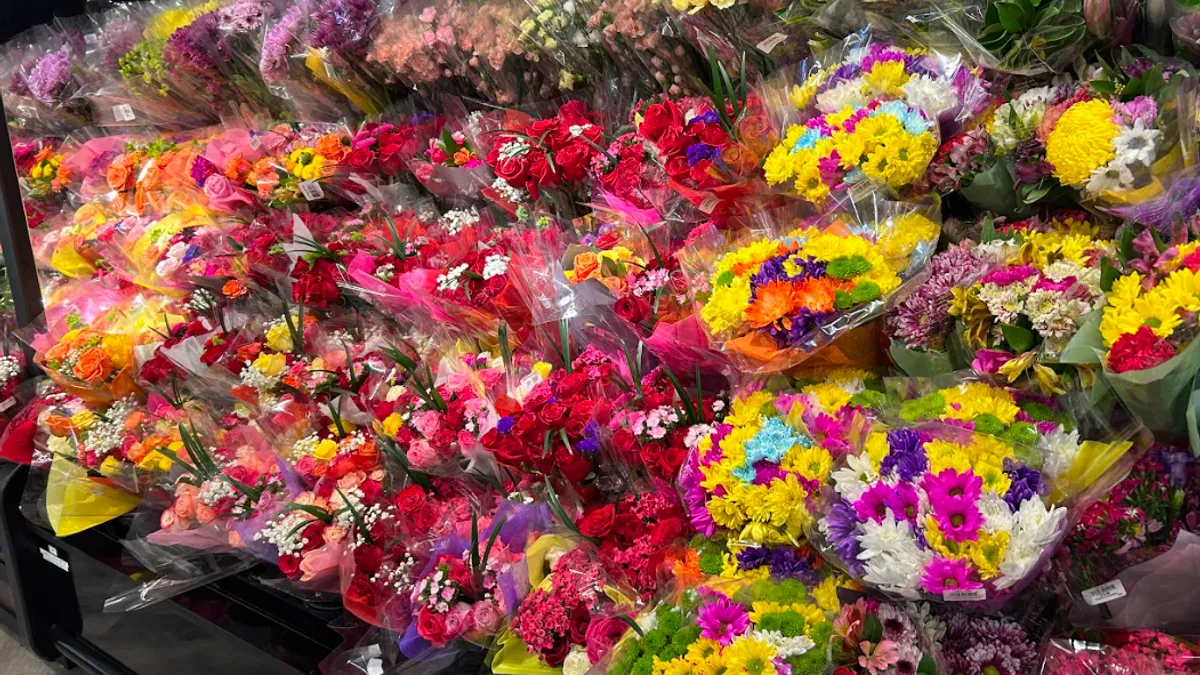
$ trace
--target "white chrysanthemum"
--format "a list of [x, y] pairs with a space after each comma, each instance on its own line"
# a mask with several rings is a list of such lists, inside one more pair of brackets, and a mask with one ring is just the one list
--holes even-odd
[[859, 556], [865, 571], [864, 580], [879, 587], [883, 590], [897, 593], [910, 598], [920, 597], [917, 590], [922, 572], [932, 557], [932, 553], [919, 548], [907, 522], [897, 522], [890, 513], [882, 522], [867, 521], [859, 526], [862, 533], [859, 539], [861, 550]]
[[840, 111], [847, 106], [857, 109], [865, 106], [868, 102], [864, 94], [864, 84], [861, 78], [856, 78], [838, 84], [816, 96], [817, 109], [824, 113], [834, 113]]
[[1131, 127], [1123, 129], [1114, 140], [1116, 155], [1114, 162], [1127, 166], [1138, 163], [1148, 166], [1153, 162], [1157, 151], [1157, 145], [1161, 132], [1156, 129], [1147, 129], [1143, 121], [1139, 120]]
[[590, 669], [591, 665], [585, 648], [576, 645], [571, 648], [562, 665], [562, 671], [563, 675], [584, 675]]
[[1068, 432], [1060, 427], [1049, 434], [1044, 434], [1038, 443], [1038, 447], [1046, 458], [1044, 462], [1042, 472], [1044, 477], [1050, 481], [1056, 480], [1071, 468], [1077, 457], [1080, 449], [1079, 432], [1075, 430]]
[[778, 631], [767, 631], [755, 630], [748, 634], [747, 639], [760, 640], [775, 648], [777, 658], [783, 659], [804, 654], [815, 646], [815, 642], [805, 634], [793, 637], [787, 637]]
[[978, 298], [985, 303], [989, 311], [1000, 323], [1013, 324], [1017, 322], [1020, 314], [1025, 311], [1025, 303], [1035, 280], [1032, 276], [1027, 279], [1003, 286], [990, 283], [982, 284], [978, 292]]
[[1006, 261], [1016, 254], [1020, 245], [1011, 240], [1002, 240], [998, 239], [991, 242], [977, 245], [974, 250], [978, 254], [992, 261], [999, 262]]
[[849, 455], [846, 462], [846, 466], [835, 471], [831, 475], [835, 489], [844, 499], [852, 502], [857, 500], [867, 489], [869, 483], [878, 480], [878, 476], [868, 457], [865, 453], [861, 455]]
[[1009, 506], [1002, 498], [991, 491], [984, 491], [978, 505], [981, 512], [984, 517], [984, 523], [983, 528], [990, 533], [994, 533], [1002, 531], [1011, 533], [1015, 525], [1015, 519]]
[[941, 113], [955, 107], [959, 103], [957, 94], [952, 84], [937, 80], [927, 75], [922, 74], [911, 78], [901, 87], [906, 101], [910, 106], [925, 111], [930, 117], [935, 119]]
[[1085, 186], [1087, 192], [1094, 195], [1098, 195], [1108, 191], [1119, 191], [1126, 190], [1132, 187], [1134, 182], [1134, 176], [1128, 165], [1115, 159], [1107, 164], [1092, 171]]

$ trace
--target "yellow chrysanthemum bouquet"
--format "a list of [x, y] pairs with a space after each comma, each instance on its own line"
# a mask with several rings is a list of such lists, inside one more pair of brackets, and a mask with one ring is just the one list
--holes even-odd
[[834, 340], [878, 315], [890, 297], [925, 265], [941, 233], [936, 205], [918, 205], [873, 199], [848, 205], [842, 212], [796, 221], [786, 209], [759, 215], [762, 227], [745, 231], [730, 239], [714, 231], [700, 237], [683, 257], [683, 266], [695, 290], [699, 322], [718, 346], [745, 372], [773, 372], [796, 366]]
[[[1155, 433], [1182, 436], [1185, 426], [1195, 427], [1190, 401], [1194, 377], [1200, 370], [1200, 341], [1194, 339], [1197, 332], [1197, 313], [1200, 309], [1200, 242], [1189, 242], [1170, 247], [1150, 241], [1149, 248], [1137, 245], [1136, 250], [1149, 252], [1143, 258], [1124, 261], [1125, 275], [1107, 282], [1107, 302], [1099, 326], [1105, 380], [1129, 408]], [[1138, 239], [1152, 240], [1152, 233], [1147, 229]], [[1136, 248], [1132, 244], [1123, 248], [1127, 252]]]
[[989, 101], [979, 73], [960, 58], [876, 42], [868, 44], [844, 44], [841, 59], [815, 65], [801, 83], [791, 85], [778, 116], [783, 124], [783, 139], [764, 162], [765, 177], [770, 185], [787, 184], [801, 199], [818, 204], [827, 203], [834, 194], [865, 188], [885, 188], [894, 194], [905, 192], [922, 178], [943, 134], [939, 122], [946, 121], [948, 132], [954, 133], [955, 122], [979, 114]]

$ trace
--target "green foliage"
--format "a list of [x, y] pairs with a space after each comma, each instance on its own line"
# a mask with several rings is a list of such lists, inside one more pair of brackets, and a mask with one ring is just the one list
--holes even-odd
[[850, 293], [848, 293], [843, 290], [835, 290], [835, 296], [834, 305], [836, 309], [843, 310], [848, 309], [854, 305], [854, 301]]
[[1071, 48], [1084, 42], [1088, 34], [1083, 14], [1082, 0], [1006, 0], [988, 3], [983, 28], [976, 37], [979, 43], [996, 57], [998, 69], [1017, 70], [1042, 67], [1057, 68], [1062, 60], [1071, 56]]
[[1039, 433], [1033, 424], [1026, 422], [1014, 422], [1000, 437], [1011, 442], [1026, 445], [1036, 445], [1040, 437]]
[[719, 551], [710, 549], [702, 552], [699, 556], [699, 568], [705, 574], [711, 576], [715, 576], [720, 574], [723, 568], [723, 554]]
[[850, 400], [850, 405], [858, 406], [864, 408], [877, 408], [886, 402], [886, 395], [882, 392], [868, 389], [852, 396]]
[[1000, 435], [1006, 431], [1005, 426], [1001, 420], [988, 412], [977, 416], [972, 420], [975, 426], [975, 430], [980, 433], [991, 435]]
[[938, 393], [934, 392], [920, 398], [902, 403], [900, 411], [901, 418], [908, 422], [937, 419], [945, 409], [945, 399]]
[[649, 654], [643, 654], [634, 664], [630, 675], [653, 675], [653, 657]]

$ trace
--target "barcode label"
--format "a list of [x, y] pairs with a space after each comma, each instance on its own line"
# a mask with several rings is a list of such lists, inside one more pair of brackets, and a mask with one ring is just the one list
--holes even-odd
[[969, 589], [947, 590], [943, 592], [943, 600], [947, 602], [973, 602], [986, 600], [987, 597], [986, 590], [982, 588], [976, 589]]
[[699, 209], [706, 214], [711, 214], [716, 208], [720, 201], [717, 197], [709, 197], [702, 202], [699, 206]]
[[1111, 581], [1083, 591], [1081, 595], [1088, 606], [1094, 606], [1107, 603], [1114, 600], [1125, 597], [1127, 593], [1120, 579]]
[[124, 122], [133, 121], [136, 117], [130, 104], [119, 104], [112, 107], [114, 117], [117, 121]]
[[48, 547], [39, 549], [42, 558], [56, 567], [64, 571], [69, 572], [70, 570], [69, 563], [58, 555], [58, 552], [52, 547], [46, 546]]
[[319, 183], [309, 180], [311, 181], [304, 181], [299, 184], [299, 189], [306, 200], [311, 201], [322, 199], [324, 196], [323, 190]]
[[0, 412], [6, 411], [17, 403], [16, 398], [10, 397], [1, 402], [0, 403]]
[[756, 46], [758, 50], [768, 55], [785, 40], [787, 39], [787, 35], [783, 33], [777, 32], [759, 42]]
[[261, 145], [261, 139], [256, 135], [251, 135], [248, 144], [251, 149], [257, 150]]

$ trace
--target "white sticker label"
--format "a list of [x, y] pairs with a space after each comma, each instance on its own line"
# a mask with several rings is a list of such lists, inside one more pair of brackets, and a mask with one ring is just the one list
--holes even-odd
[[90, 45], [94, 45], [98, 43], [99, 39], [98, 34], [94, 33], [87, 33], [84, 37], [85, 44]]
[[943, 592], [943, 600], [947, 602], [973, 602], [986, 600], [987, 596], [985, 588], [969, 589], [947, 590]]
[[0, 413], [10, 408], [15, 405], [17, 401], [14, 397], [10, 397], [1, 402], [0, 403]]
[[130, 104], [119, 104], [112, 107], [114, 117], [117, 121], [124, 122], [133, 121], [136, 117]]
[[1120, 579], [1111, 581], [1083, 591], [1081, 594], [1085, 602], [1090, 606], [1095, 606], [1109, 602], [1126, 596], [1126, 591]]
[[367, 675], [382, 675], [384, 671], [381, 660], [377, 658], [371, 658], [367, 664]]
[[372, 658], [381, 656], [382, 650], [379, 644], [372, 644], [367, 647], [366, 653], [369, 658]]
[[257, 150], [261, 146], [262, 142], [259, 136], [255, 135], [251, 135], [248, 144], [251, 149]]
[[311, 201], [322, 199], [324, 195], [321, 185], [315, 181], [304, 181], [299, 184], [299, 189], [306, 200]]
[[70, 568], [68, 563], [58, 555], [57, 551], [53, 548], [49, 546], [45, 548], [39, 549], [40, 554], [43, 559], [64, 571], [69, 572]]
[[699, 206], [699, 209], [706, 214], [711, 214], [716, 208], [720, 201], [717, 197], [709, 197], [702, 202]]
[[758, 50], [768, 55], [785, 40], [787, 39], [787, 35], [781, 32], [777, 32], [759, 42], [756, 46]]

